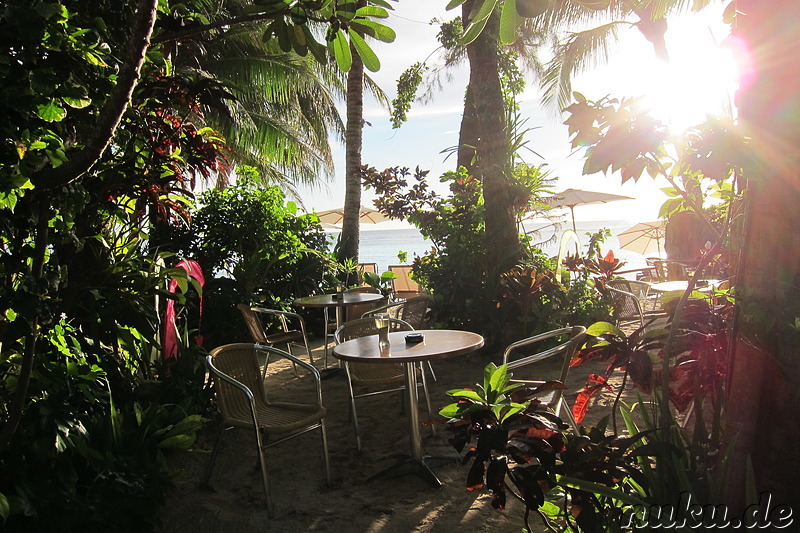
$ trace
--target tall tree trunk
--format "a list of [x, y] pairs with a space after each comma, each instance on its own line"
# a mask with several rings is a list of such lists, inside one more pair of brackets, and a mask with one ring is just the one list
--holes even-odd
[[[346, 112], [347, 118], [345, 137], [345, 190], [344, 213], [342, 225], [340, 253], [338, 259], [341, 260], [349, 258], [358, 261], [360, 237], [359, 216], [362, 192], [360, 173], [363, 138], [363, 124], [364, 64], [352, 46], [353, 62], [347, 78]], [[359, 0], [357, 4], [358, 9], [366, 5], [366, 0]]]
[[796, 19], [800, 18], [800, 4], [794, 0], [737, 0], [738, 21], [735, 31], [746, 46], [752, 71], [744, 74], [743, 84], [737, 96], [740, 121], [750, 141], [746, 216], [747, 226], [737, 290], [741, 311], [736, 324], [738, 335], [731, 371], [728, 405], [728, 440], [736, 445], [730, 464], [733, 468], [728, 500], [742, 506], [746, 475], [746, 458], [751, 459], [755, 471], [757, 490], [771, 492], [775, 503], [795, 503], [797, 491], [793, 475], [800, 470], [800, 427], [797, 423], [800, 409], [800, 360], [797, 349], [800, 339], [796, 326], [800, 310], [800, 154], [797, 150], [800, 134], [800, 59], [797, 53]]
[[[511, 171], [508, 151], [510, 143], [509, 133], [506, 129], [504, 102], [500, 84], [498, 54], [499, 40], [499, 15], [496, 11], [490, 17], [481, 35], [467, 46], [470, 74], [460, 132], [458, 156], [458, 164], [464, 166], [482, 182], [484, 191], [486, 234], [490, 287], [498, 279], [498, 275], [514, 264], [520, 253], [520, 248], [516, 223], [512, 212], [509, 182]], [[468, 0], [462, 7], [462, 17], [466, 28], [475, 0]]]

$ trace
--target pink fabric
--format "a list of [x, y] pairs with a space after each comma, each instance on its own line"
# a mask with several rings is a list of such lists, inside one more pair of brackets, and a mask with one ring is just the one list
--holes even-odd
[[[163, 340], [163, 357], [165, 360], [177, 357], [178, 351], [178, 342], [177, 338], [175, 301], [170, 298], [167, 302], [164, 323], [165, 324]], [[178, 263], [176, 266], [184, 269], [189, 277], [194, 278], [202, 288], [206, 282], [200, 265], [195, 260], [185, 260]], [[200, 328], [202, 318], [203, 302], [203, 297], [201, 292], [199, 299], [199, 316], [198, 331]], [[174, 292], [178, 285], [178, 279], [172, 278], [168, 286], [169, 292]], [[197, 344], [202, 346], [203, 341], [202, 336], [197, 335], [196, 340]]]

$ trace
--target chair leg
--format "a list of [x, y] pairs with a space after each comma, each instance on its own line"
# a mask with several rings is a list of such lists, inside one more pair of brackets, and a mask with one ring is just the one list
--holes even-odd
[[324, 321], [323, 325], [324, 329], [323, 335], [324, 343], [323, 368], [327, 368], [328, 352], [328, 348], [329, 314], [328, 309], [326, 306], [323, 310]]
[[312, 352], [308, 340], [304, 333], [303, 339], [305, 348], [309, 359], [309, 363], [313, 366], [314, 364], [314, 360]]
[[[286, 350], [290, 355], [294, 356], [294, 354], [292, 348], [292, 343], [287, 341], [286, 346]], [[297, 364], [293, 362], [293, 368], [295, 376], [295, 377], [299, 377], [299, 374], [297, 368]]]
[[[429, 394], [425, 372], [424, 366], [421, 362], [419, 366], [421, 375], [423, 391], [425, 396], [426, 403], [428, 416], [428, 420], [430, 421], [434, 420], [431, 406]], [[434, 424], [430, 424], [431, 436], [435, 436], [436, 434], [435, 428]]]
[[267, 507], [267, 513], [270, 518], [274, 518], [274, 507], [271, 499], [267, 474], [266, 461], [266, 451], [261, 432], [261, 428], [257, 427], [255, 431], [258, 449], [259, 459], [259, 463], [261, 468], [263, 485]]
[[430, 361], [426, 361], [425, 363], [427, 364], [430, 374], [434, 381], [438, 381]]
[[326, 482], [327, 486], [330, 486], [332, 482], [330, 466], [329, 455], [329, 451], [327, 441], [327, 436], [326, 423], [324, 417], [320, 422], [320, 426], [322, 439], [323, 449], [325, 468], [326, 478]]
[[221, 425], [216, 437], [214, 445], [211, 456], [207, 465], [203, 480], [201, 486], [205, 488], [211, 488], [210, 484], [210, 480], [215, 462], [216, 462], [219, 452], [219, 447], [222, 435], [225, 430], [225, 427]]
[[352, 421], [357, 443], [357, 449], [360, 453], [362, 449], [360, 435], [360, 430], [359, 430], [354, 392], [350, 373], [349, 366], [346, 361], [344, 365], [347, 379], [350, 398], [350, 404]]

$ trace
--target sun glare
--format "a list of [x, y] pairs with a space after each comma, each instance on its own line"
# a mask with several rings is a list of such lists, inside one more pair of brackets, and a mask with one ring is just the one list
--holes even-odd
[[728, 29], [710, 15], [693, 14], [670, 21], [670, 28], [666, 36], [669, 61], [652, 60], [647, 72], [637, 73], [648, 81], [643, 86], [644, 105], [652, 110], [653, 115], [667, 124], [674, 130], [681, 130], [702, 122], [707, 115], [734, 117], [733, 95], [738, 85], [738, 74], [733, 51], [724, 45]]

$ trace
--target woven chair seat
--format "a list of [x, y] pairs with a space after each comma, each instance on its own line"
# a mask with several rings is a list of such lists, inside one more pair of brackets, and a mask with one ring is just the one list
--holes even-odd
[[402, 384], [404, 381], [404, 369], [402, 364], [385, 364], [357, 363], [349, 365], [351, 380], [354, 385], [365, 387], [395, 384]]
[[[269, 404], [263, 404], [256, 402], [256, 412], [260, 427], [268, 434], [275, 434], [288, 433], [316, 423], [324, 417], [327, 412], [326, 408], [316, 405], [300, 404], [277, 402]], [[228, 407], [225, 422], [236, 427], [252, 428], [252, 417], [248, 402], [242, 401]]]
[[304, 336], [302, 332], [298, 330], [291, 330], [286, 332], [280, 332], [268, 335], [265, 338], [265, 344], [272, 345], [279, 344], [283, 344], [291, 342], [298, 342], [302, 343], [304, 340]]

